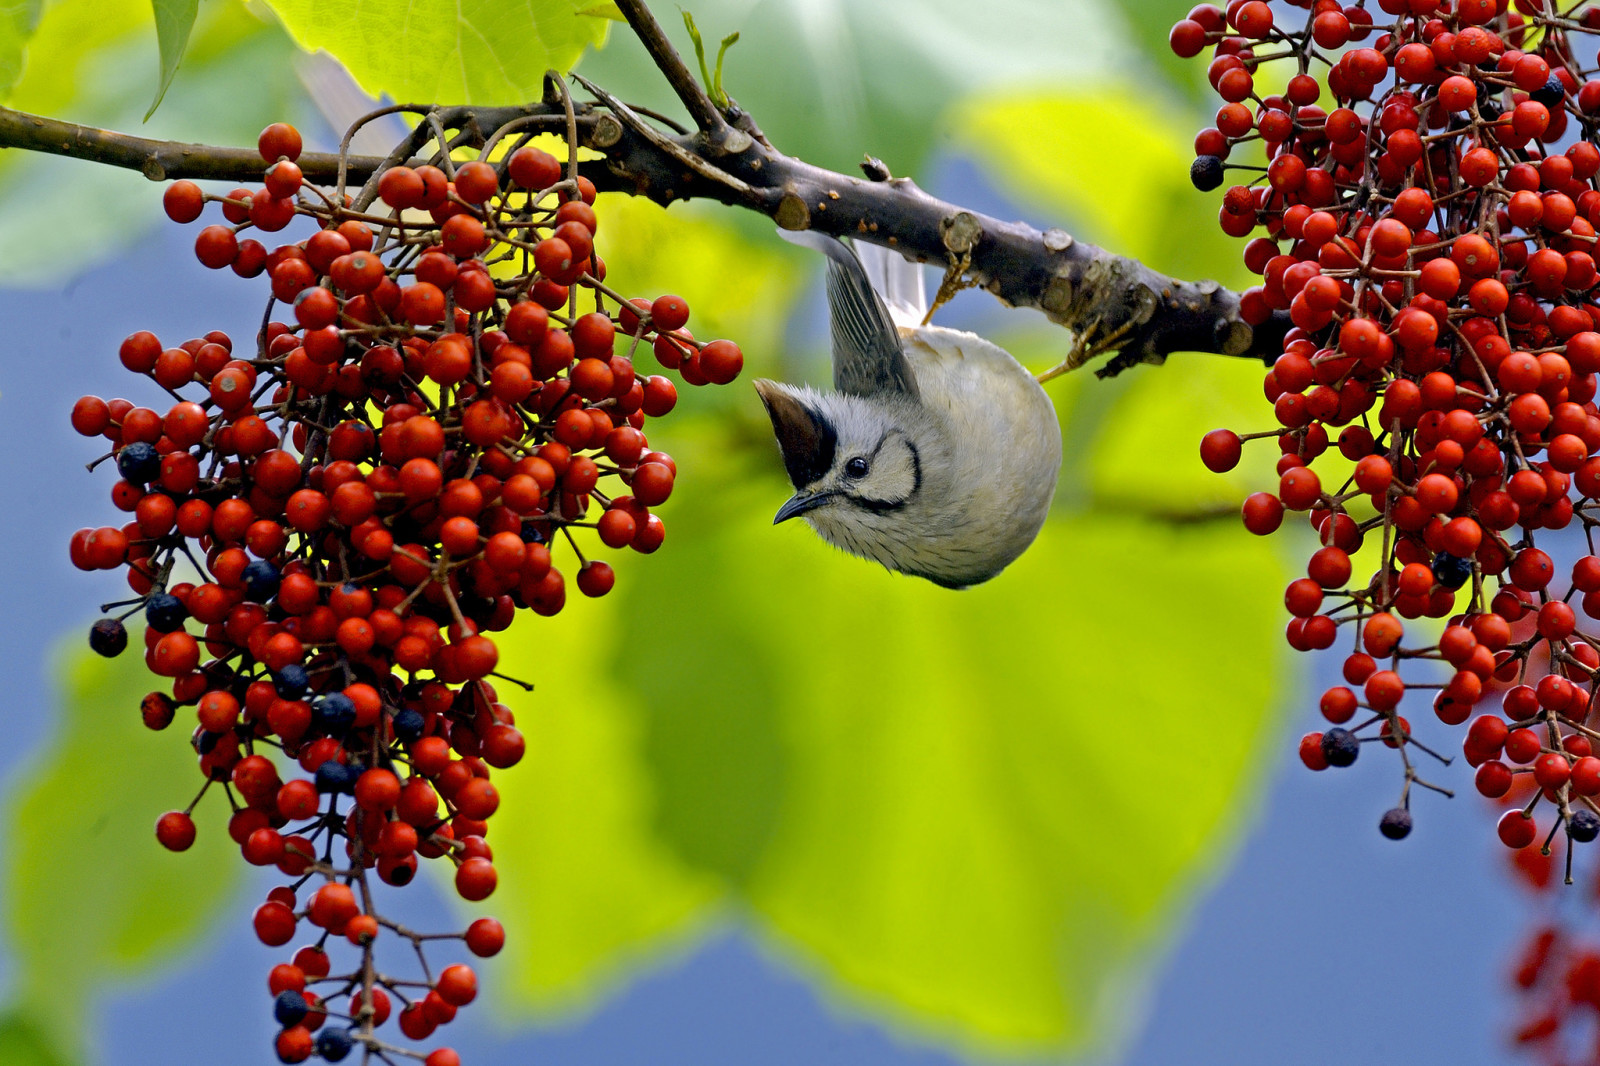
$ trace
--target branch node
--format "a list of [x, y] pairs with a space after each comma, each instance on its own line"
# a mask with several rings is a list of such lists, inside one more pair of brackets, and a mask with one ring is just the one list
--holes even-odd
[[1039, 306], [1046, 314], [1059, 321], [1063, 320], [1072, 310], [1076, 297], [1076, 286], [1071, 279], [1059, 276], [1051, 279], [1040, 299]]
[[982, 226], [975, 215], [964, 210], [940, 219], [940, 228], [944, 245], [955, 256], [966, 255], [976, 246], [982, 236]]
[[809, 210], [801, 197], [793, 192], [787, 192], [783, 196], [773, 217], [777, 224], [785, 230], [798, 231], [810, 228]]
[[869, 180], [876, 182], [884, 182], [890, 180], [892, 175], [886, 164], [881, 160], [867, 154], [860, 163], [860, 167]]
[[728, 126], [720, 142], [716, 146], [722, 154], [738, 155], [749, 149], [754, 142], [752, 137], [747, 133], [735, 127]]
[[1254, 339], [1254, 330], [1246, 323], [1236, 318], [1226, 318], [1217, 320], [1215, 332], [1218, 349], [1222, 354], [1233, 356], [1242, 356], [1248, 352]]
[[1057, 227], [1052, 227], [1043, 232], [1043, 242], [1047, 250], [1058, 253], [1065, 251], [1073, 245], [1074, 239], [1069, 233]]
[[589, 140], [590, 146], [599, 149], [609, 148], [617, 144], [621, 139], [624, 131], [620, 123], [610, 115], [601, 115], [595, 122]]

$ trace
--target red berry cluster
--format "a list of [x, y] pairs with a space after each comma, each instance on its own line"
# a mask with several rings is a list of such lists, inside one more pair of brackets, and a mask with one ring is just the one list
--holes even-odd
[[[1577, 16], [1524, 0], [1380, 0], [1381, 26], [1363, 3], [1313, 0], [1286, 26], [1294, 7], [1235, 0], [1225, 9], [1202, 4], [1172, 28], [1171, 45], [1180, 57], [1210, 52], [1209, 80], [1225, 103], [1197, 138], [1192, 178], [1203, 189], [1219, 187], [1230, 170], [1252, 176], [1224, 193], [1219, 224], [1229, 236], [1250, 237], [1243, 260], [1262, 282], [1241, 295], [1240, 314], [1253, 325], [1287, 317], [1283, 349], [1263, 382], [1278, 425], [1260, 434], [1208, 433], [1201, 457], [1213, 471], [1232, 469], [1247, 438], [1274, 438], [1279, 446], [1277, 491], [1250, 495], [1242, 514], [1251, 533], [1272, 534], [1291, 510], [1306, 514], [1321, 540], [1302, 577], [1287, 588], [1288, 642], [1302, 652], [1346, 643], [1345, 685], [1324, 692], [1320, 707], [1331, 728], [1303, 739], [1300, 757], [1313, 770], [1350, 765], [1368, 740], [1400, 750], [1406, 789], [1379, 826], [1392, 839], [1410, 832], [1411, 747], [1423, 751], [1400, 709], [1408, 688], [1428, 690], [1438, 720], [1459, 727], [1496, 686], [1507, 686], [1500, 712], [1480, 715], [1464, 732], [1463, 747], [1484, 796], [1516, 799], [1497, 827], [1509, 848], [1548, 847], [1557, 830], [1580, 844], [1600, 836], [1600, 766], [1590, 725], [1600, 653], [1579, 619], [1600, 617], [1600, 565], [1591, 536], [1600, 508], [1600, 412], [1594, 402], [1600, 359], [1600, 306], [1596, 306], [1600, 83], [1578, 54], [1593, 59], [1600, 7]], [[1560, 564], [1534, 541], [1579, 521], [1591, 553]], [[1266, 167], [1228, 163], [1232, 151], [1259, 140]], [[1423, 617], [1448, 620], [1438, 638], [1436, 627], [1406, 625]], [[1268, 69], [1285, 80], [1259, 86]]]
[[[677, 392], [667, 377], [636, 375], [633, 356], [641, 343], [690, 384], [732, 381], [743, 357], [731, 341], [694, 342], [682, 298], [625, 301], [609, 289], [595, 243], [594, 185], [527, 142], [459, 163], [443, 145], [430, 164], [388, 166], [356, 198], [303, 181], [299, 133], [280, 123], [262, 132], [263, 188], [213, 196], [182, 180], [164, 193], [169, 217], [191, 223], [213, 202], [227, 221], [200, 230], [195, 254], [207, 267], [269, 277], [272, 295], [252, 352], [240, 353], [220, 331], [168, 348], [146, 331], [125, 339], [120, 361], [172, 395], [166, 411], [84, 396], [71, 412], [79, 433], [106, 438], [118, 474], [111, 501], [131, 522], [75, 533], [70, 558], [84, 570], [124, 568], [134, 595], [91, 629], [91, 647], [112, 656], [128, 644], [123, 618], [143, 614], [146, 665], [172, 685], [143, 699], [144, 723], [159, 731], [190, 706], [203, 787], [227, 794], [231, 835], [250, 864], [278, 868], [287, 879], [255, 912], [254, 930], [266, 945], [284, 946], [307, 924], [318, 939], [270, 972], [282, 1061], [402, 1052], [379, 1034], [393, 1010], [404, 1037], [422, 1041], [476, 996], [476, 976], [466, 964], [431, 970], [423, 948], [434, 939], [460, 939], [475, 956], [495, 955], [504, 940], [499, 923], [484, 917], [459, 934], [418, 935], [378, 913], [373, 882], [405, 886], [423, 858], [449, 860], [459, 895], [475, 902], [491, 895], [498, 880], [486, 835], [500, 798], [490, 775], [521, 760], [525, 742], [493, 682], [499, 654], [492, 637], [526, 607], [546, 617], [562, 611], [568, 585], [557, 561], [570, 554], [581, 593], [601, 597], [614, 586], [611, 566], [585, 556], [575, 533], [591, 528], [605, 547], [653, 553], [664, 538], [656, 508], [672, 493], [677, 466], [647, 444], [645, 423], [672, 410]], [[160, 817], [157, 840], [174, 851], [192, 845], [194, 803]], [[406, 943], [422, 973], [406, 977], [377, 963], [378, 942]], [[316, 232], [269, 250], [245, 232], [275, 233], [300, 217]], [[328, 949], [341, 937], [356, 949], [352, 965], [334, 968]], [[426, 1066], [455, 1066], [456, 1053], [443, 1047], [426, 1054]], [[271, 320], [276, 303], [292, 311], [292, 321]]]

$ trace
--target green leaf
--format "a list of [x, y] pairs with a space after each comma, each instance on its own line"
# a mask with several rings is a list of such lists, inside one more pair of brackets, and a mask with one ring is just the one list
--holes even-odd
[[375, 97], [386, 93], [402, 103], [516, 103], [540, 98], [542, 77], [547, 69], [568, 70], [589, 46], [599, 46], [606, 38], [610, 20], [594, 17], [592, 0], [373, 0], [362, 3], [331, 3], [326, 0], [266, 0], [296, 41], [308, 51], [326, 50], [344, 64], [363, 89]]
[[17, 962], [12, 997], [50, 1047], [77, 1058], [86, 1029], [84, 1012], [107, 981], [148, 972], [152, 965], [171, 958], [211, 928], [238, 881], [237, 853], [225, 830], [226, 808], [216, 797], [198, 813], [199, 837], [190, 851], [173, 855], [156, 844], [152, 827], [162, 811], [183, 807], [202, 783], [192, 750], [177, 727], [171, 734], [153, 735], [142, 725], [138, 702], [153, 682], [137, 652], [142, 635], [134, 633], [128, 654], [108, 661], [78, 647], [59, 656], [56, 674], [60, 688], [57, 740], [7, 796], [4, 815], [13, 832], [4, 872], [7, 936]]
[[[680, 459], [679, 495], [665, 508], [668, 543], [654, 558], [617, 557], [618, 587], [603, 607], [576, 602], [577, 617], [518, 625], [502, 653], [541, 682], [521, 710], [540, 764], [513, 773], [508, 817], [570, 845], [529, 853], [501, 882], [514, 920], [533, 937], [568, 928], [600, 860], [614, 879], [649, 855], [644, 897], [689, 899], [688, 885], [714, 885], [837, 996], [923, 1034], [990, 1051], [1056, 1051], [1101, 1041], [1120, 1027], [1145, 960], [1209, 872], [1226, 857], [1263, 768], [1281, 662], [1276, 603], [1283, 576], [1272, 550], [1231, 523], [1177, 526], [1131, 515], [1090, 514], [1048, 522], [1037, 544], [997, 580], [956, 594], [837, 553], [799, 523], [772, 529], [770, 515], [785, 493], [769, 442], [688, 422], [651, 439]], [[630, 929], [627, 958], [647, 952], [634, 890], [584, 912], [582, 930]], [[576, 746], [557, 737], [582, 724], [615, 740], [611, 756], [569, 762]], [[528, 978], [548, 944], [537, 944], [518, 961], [519, 991], [538, 1007], [556, 1000], [558, 989]], [[633, 797], [623, 831], [595, 822], [594, 809], [617, 809], [616, 795]], [[663, 928], [680, 937], [699, 926], [686, 903]], [[603, 955], [595, 952], [582, 976], [592, 996]]]
[[151, 0], [156, 26], [160, 54], [161, 76], [158, 90], [145, 116], [146, 121], [159, 106], [177, 72], [198, 12], [198, 0]]
[[1270, 440], [1246, 448], [1240, 465], [1222, 476], [1207, 470], [1199, 459], [1199, 441], [1208, 432], [1221, 426], [1241, 431], [1272, 428], [1272, 413], [1260, 390], [1265, 368], [1256, 361], [1184, 352], [1173, 356], [1161, 368], [1139, 368], [1126, 376], [1126, 391], [1107, 415], [1104, 426], [1089, 455], [1091, 491], [1096, 502], [1108, 507], [1178, 517], [1224, 513], [1237, 524], [1237, 509], [1249, 493], [1277, 484], [1274, 464], [1280, 453]]
[[68, 1060], [60, 1055], [43, 1033], [40, 1027], [25, 1014], [14, 1010], [0, 1014], [0, 1061], [10, 1066], [68, 1066]]
[[8, 0], [0, 3], [0, 100], [4, 98], [22, 74], [25, 52], [38, 24], [42, 8], [42, 0]]
[[[738, 30], [741, 44], [729, 53], [723, 86], [783, 151], [819, 165], [852, 172], [865, 153], [884, 159], [896, 174], [916, 174], [944, 138], [939, 124], [929, 121], [955, 100], [973, 91], [1028, 91], [1068, 80], [1106, 76], [1133, 57], [1116, 14], [1089, 0], [1061, 0], [1044, 5], [1031, 0], [992, 0], [978, 9], [968, 0], [879, 0], [818, 6], [810, 0], [696, 0], [691, 7], [702, 31], [714, 39]], [[625, 99], [670, 107], [667, 87], [641, 45], [631, 34], [620, 33], [605, 50], [585, 60], [585, 74]], [[687, 33], [670, 17], [661, 22], [686, 56], [692, 52]]]
[[[170, 225], [159, 207], [162, 188], [131, 171], [34, 153], [0, 153], [0, 247], [28, 247], [29, 255], [0, 258], [0, 285], [45, 286], [129, 247], [156, 225]], [[305, 111], [304, 96], [293, 69], [294, 45], [277, 26], [252, 16], [240, 3], [210, 3], [201, 8], [180, 74], [142, 133], [147, 136], [215, 144], [252, 145], [263, 126], [273, 121], [297, 121]], [[46, 10], [29, 51], [29, 63], [10, 104], [19, 109], [112, 129], [130, 130], [140, 124], [148, 97], [147, 66], [153, 20], [148, 0], [59, 0]]]

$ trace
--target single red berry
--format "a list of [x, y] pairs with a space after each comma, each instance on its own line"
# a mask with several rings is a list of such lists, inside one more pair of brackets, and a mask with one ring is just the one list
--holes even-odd
[[1497, 832], [1500, 839], [1506, 846], [1515, 849], [1525, 848], [1533, 842], [1538, 833], [1538, 827], [1533, 818], [1524, 814], [1521, 810], [1511, 810], [1502, 815], [1497, 826]]
[[1552, 790], [1558, 789], [1568, 781], [1571, 775], [1571, 765], [1566, 757], [1560, 753], [1550, 752], [1537, 757], [1533, 767], [1535, 780], [1543, 787]]
[[1242, 452], [1242, 441], [1238, 434], [1226, 429], [1217, 429], [1206, 434], [1202, 441], [1200, 450], [1202, 461], [1209, 470], [1220, 473], [1232, 470], [1239, 462]]
[[[497, 954], [504, 945], [505, 935], [503, 927], [496, 919], [486, 917], [475, 920], [468, 928], [465, 934], [465, 940], [468, 948], [475, 956], [488, 957]], [[1600, 764], [1600, 758], [1595, 761]]]
[[170, 185], [163, 194], [163, 207], [169, 218], [176, 222], [187, 223], [196, 220], [202, 212], [204, 204], [204, 193], [193, 181], [179, 180]]
[[650, 314], [653, 325], [658, 331], [671, 332], [683, 328], [687, 323], [689, 316], [689, 305], [680, 297], [673, 295], [664, 295], [654, 300], [650, 307]]
[[1483, 795], [1490, 798], [1498, 798], [1509, 792], [1514, 780], [1513, 771], [1504, 763], [1497, 761], [1488, 761], [1481, 764], [1476, 771], [1474, 782], [1476, 789]]
[[186, 851], [193, 843], [196, 836], [196, 828], [193, 820], [187, 812], [171, 811], [161, 816], [156, 825], [156, 836], [161, 845], [171, 851]]
[[287, 123], [274, 123], [263, 129], [258, 139], [258, 150], [262, 159], [270, 164], [282, 158], [292, 161], [299, 159], [302, 149], [302, 139], [297, 129]]
[[479, 857], [465, 859], [457, 869], [455, 877], [455, 884], [458, 894], [464, 899], [475, 902], [486, 898], [493, 893], [497, 883], [497, 874], [491, 860]]
[[1522, 765], [1532, 762], [1540, 753], [1542, 746], [1541, 738], [1533, 729], [1519, 728], [1509, 732], [1504, 741], [1505, 754], [1512, 762]]
[[435, 984], [435, 989], [446, 1002], [458, 1007], [465, 1006], [473, 1001], [477, 993], [477, 979], [471, 967], [461, 964], [454, 964], [443, 968]]
[[268, 946], [281, 946], [293, 938], [295, 929], [297, 923], [293, 911], [282, 902], [270, 901], [257, 908], [253, 920], [253, 926], [259, 940]]
[[1243, 504], [1242, 512], [1245, 528], [1250, 532], [1257, 535], [1267, 535], [1275, 531], [1282, 523], [1284, 506], [1277, 496], [1263, 492], [1257, 492], [1248, 497]]
[[1314, 771], [1325, 770], [1329, 765], [1325, 756], [1322, 743], [1324, 734], [1320, 732], [1314, 732], [1304, 735], [1299, 744], [1299, 756], [1305, 766]]

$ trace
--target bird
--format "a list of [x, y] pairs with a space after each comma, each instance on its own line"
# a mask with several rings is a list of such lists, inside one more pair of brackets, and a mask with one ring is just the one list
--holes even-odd
[[995, 577], [1031, 545], [1048, 515], [1061, 464], [1061, 433], [1053, 405], [1036, 378], [1008, 352], [974, 333], [929, 325], [920, 267], [894, 251], [862, 243], [849, 244], [816, 230], [778, 231], [786, 240], [821, 251], [827, 258], [826, 292], [829, 307], [833, 392], [761, 379], [753, 383], [768, 413], [794, 493], [775, 514], [774, 525], [801, 516], [827, 542], [851, 554], [953, 590], [973, 586]]

